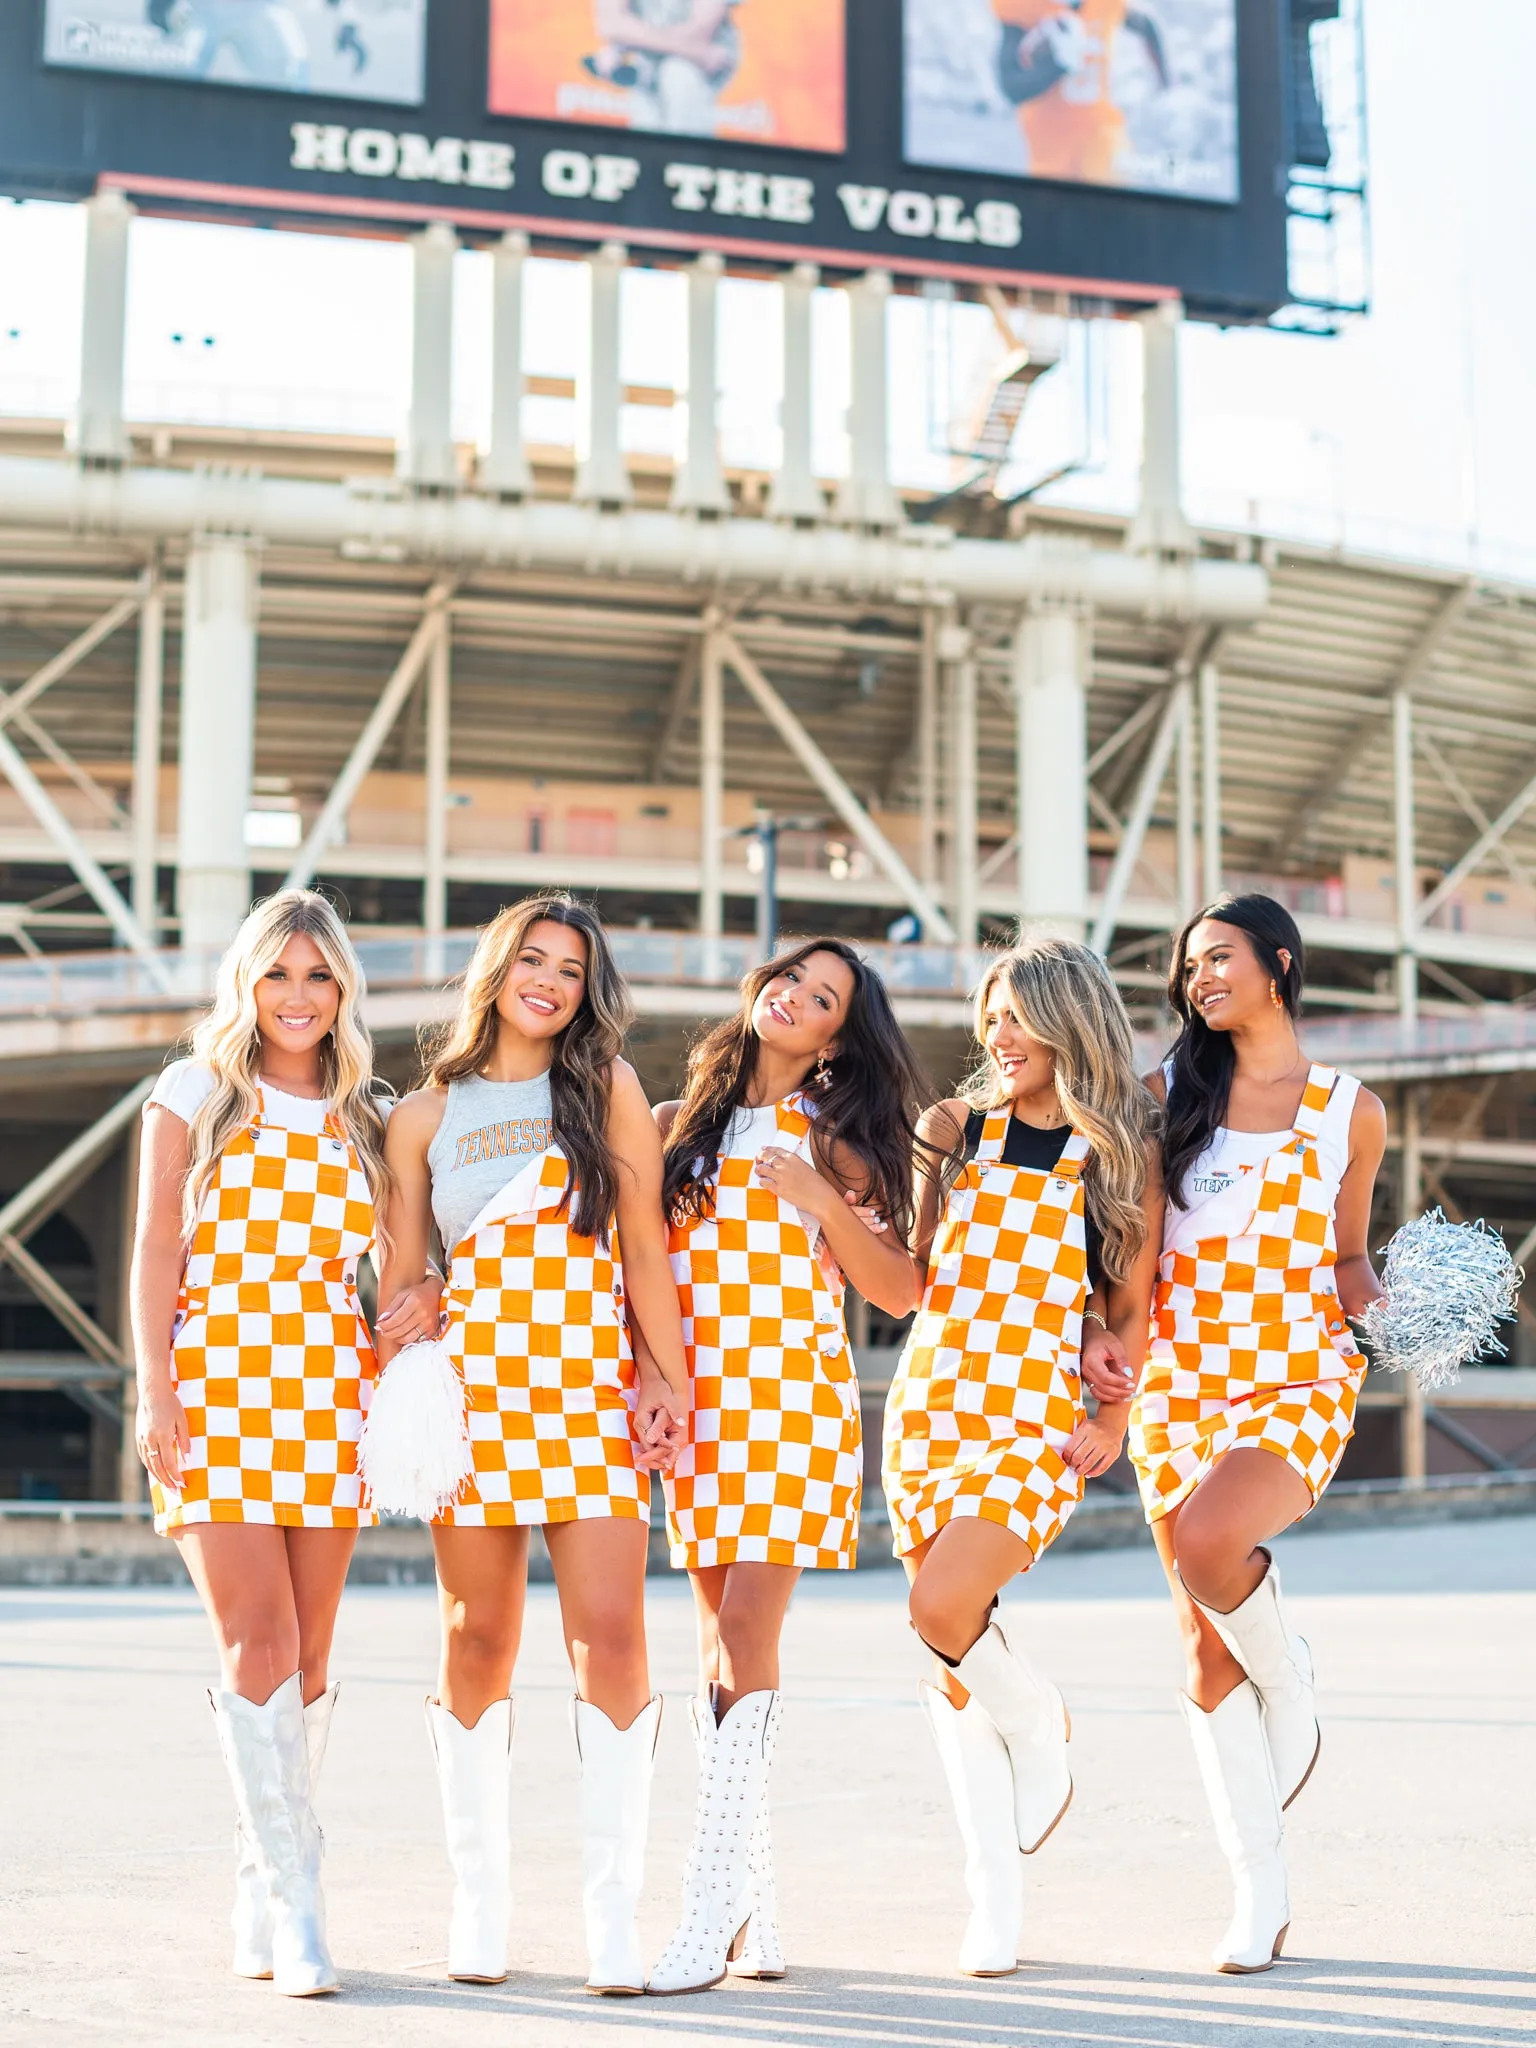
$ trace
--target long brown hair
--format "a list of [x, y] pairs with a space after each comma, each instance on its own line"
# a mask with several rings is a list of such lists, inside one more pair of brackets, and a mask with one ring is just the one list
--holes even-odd
[[618, 1173], [607, 1135], [613, 1063], [621, 1055], [634, 1011], [601, 922], [593, 908], [560, 891], [525, 899], [505, 909], [481, 931], [465, 975], [458, 1012], [424, 1053], [422, 1087], [441, 1087], [479, 1073], [495, 1051], [501, 1021], [496, 1007], [510, 969], [534, 925], [546, 920], [577, 932], [585, 939], [587, 960], [583, 998], [573, 1021], [554, 1039], [549, 1073], [553, 1132], [571, 1167], [571, 1181], [560, 1208], [565, 1211], [575, 1190], [571, 1227], [582, 1237], [606, 1239], [617, 1205]]
[[755, 1072], [758, 1044], [751, 1021], [758, 998], [769, 982], [818, 953], [831, 953], [851, 969], [853, 989], [824, 1087], [806, 1086], [815, 1106], [814, 1145], [824, 1159], [839, 1142], [858, 1158], [864, 1183], [853, 1190], [858, 1200], [876, 1207], [905, 1242], [912, 1224], [912, 1169], [917, 1115], [932, 1093], [897, 1023], [883, 982], [853, 947], [838, 939], [816, 938], [750, 971], [741, 984], [742, 1000], [737, 1012], [708, 1031], [692, 1049], [685, 1092], [670, 1131], [665, 1158], [662, 1205], [674, 1221], [710, 1214], [719, 1152], [733, 1113], [743, 1106]]
[[[1133, 1030], [1106, 964], [1083, 943], [1044, 932], [1027, 938], [989, 965], [975, 997], [975, 1034], [984, 1043], [988, 1002], [1000, 981], [1019, 1025], [1054, 1056], [1056, 1093], [1071, 1129], [1086, 1139], [1091, 1150], [1083, 1175], [1085, 1203], [1102, 1236], [1104, 1271], [1112, 1282], [1127, 1279], [1146, 1240], [1147, 1143], [1158, 1125], [1157, 1105], [1136, 1072]], [[991, 1109], [1000, 1099], [997, 1067], [987, 1055], [962, 1090], [972, 1108]]]

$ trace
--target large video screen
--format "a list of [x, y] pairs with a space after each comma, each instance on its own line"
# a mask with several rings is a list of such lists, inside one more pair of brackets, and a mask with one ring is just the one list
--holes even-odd
[[488, 104], [495, 114], [612, 125], [637, 131], [832, 152], [845, 149], [845, 0], [491, 0]]
[[419, 104], [423, 97], [427, 0], [46, 0], [44, 54], [50, 64], [94, 71], [250, 87], [348, 99]]
[[942, 168], [1032, 177], [1217, 201], [1238, 200], [1236, 0], [983, 0], [905, 0], [905, 155], [913, 163]]

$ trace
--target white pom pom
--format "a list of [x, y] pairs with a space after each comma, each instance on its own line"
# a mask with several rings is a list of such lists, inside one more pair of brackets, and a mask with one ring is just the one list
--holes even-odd
[[1373, 1302], [1359, 1319], [1378, 1369], [1413, 1372], [1426, 1392], [1453, 1385], [1461, 1367], [1486, 1351], [1505, 1354], [1496, 1326], [1515, 1314], [1515, 1297], [1523, 1279], [1502, 1237], [1482, 1222], [1452, 1225], [1438, 1207], [1400, 1228], [1389, 1242], [1381, 1278], [1386, 1300]]
[[406, 1345], [388, 1365], [377, 1384], [358, 1444], [359, 1471], [375, 1510], [429, 1521], [455, 1499], [472, 1468], [464, 1385], [443, 1344], [435, 1338]]

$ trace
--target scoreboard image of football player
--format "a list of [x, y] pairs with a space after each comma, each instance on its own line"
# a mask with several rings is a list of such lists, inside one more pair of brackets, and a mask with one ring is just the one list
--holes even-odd
[[1169, 83], [1161, 36], [1153, 16], [1120, 0], [991, 0], [1002, 27], [998, 53], [998, 84], [1019, 113], [1032, 175], [1099, 183], [1113, 182], [1127, 138], [1126, 120], [1112, 92], [1116, 37], [1127, 31], [1142, 37], [1162, 87]]

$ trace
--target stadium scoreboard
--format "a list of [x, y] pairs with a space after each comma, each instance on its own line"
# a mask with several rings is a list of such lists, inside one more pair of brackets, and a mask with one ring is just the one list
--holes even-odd
[[1079, 300], [1126, 306], [1179, 295], [1194, 318], [1263, 321], [1286, 303], [1293, 0], [512, 0], [7, 0], [0, 8], [0, 191], [63, 198], [114, 185], [151, 211], [390, 232], [445, 218], [471, 240], [522, 228], [542, 247], [614, 240], [663, 261], [712, 247], [740, 267], [812, 261], [833, 275], [880, 266], [900, 277], [1061, 290]]

